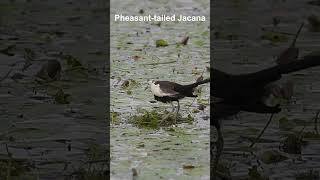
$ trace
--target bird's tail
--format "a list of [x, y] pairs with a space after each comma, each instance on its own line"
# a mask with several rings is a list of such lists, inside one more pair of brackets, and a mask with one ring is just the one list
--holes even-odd
[[262, 70], [252, 74], [249, 76], [254, 78], [250, 80], [253, 82], [258, 83], [265, 83], [275, 81], [279, 79], [280, 79], [282, 74], [287, 74], [301, 70], [306, 69], [311, 67], [320, 66], [320, 55], [312, 54], [310, 54], [305, 56], [300, 60], [296, 60], [285, 64], [281, 64], [273, 67]]
[[203, 84], [208, 83], [210, 82], [210, 78], [207, 79], [193, 83], [194, 84], [184, 85], [175, 90], [179, 91], [177, 92], [182, 92], [182, 94], [188, 97], [197, 97], [197, 96], [193, 94], [194, 88], [198, 86], [199, 85]]
[[298, 39], [298, 37], [304, 25], [304, 21], [300, 26], [297, 33], [296, 34], [294, 39], [291, 45], [291, 47], [294, 47], [297, 39]]
[[310, 54], [306, 56], [304, 56], [302, 60], [299, 60], [293, 61], [287, 64], [280, 65], [277, 67], [275, 67], [279, 73], [284, 74], [286, 74], [301, 70], [320, 65], [320, 55], [316, 55]]
[[210, 82], [210, 78], [207, 79], [193, 83], [194, 84], [185, 85], [185, 87], [190, 88], [194, 88], [202, 84], [209, 83]]

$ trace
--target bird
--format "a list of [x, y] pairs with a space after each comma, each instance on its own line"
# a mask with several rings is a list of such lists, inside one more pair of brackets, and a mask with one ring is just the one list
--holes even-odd
[[269, 88], [270, 83], [281, 79], [282, 75], [320, 65], [320, 55], [310, 53], [299, 60], [293, 61], [286, 64], [281, 64], [256, 72], [237, 75], [230, 74], [213, 68], [213, 73], [211, 95], [213, 97], [219, 98], [219, 101], [213, 103], [212, 125], [219, 127], [220, 126], [218, 120], [236, 114], [241, 111], [260, 113], [277, 113], [281, 111], [280, 105], [272, 106], [265, 105], [265, 100], [269, 97], [271, 90]]
[[299, 59], [284, 64], [280, 64], [255, 72], [236, 75], [228, 73], [212, 68], [212, 84], [210, 93], [210, 97], [218, 99], [216, 102], [211, 103], [213, 112], [211, 116], [211, 125], [215, 127], [218, 133], [218, 138], [216, 143], [217, 149], [216, 159], [214, 167], [217, 167], [218, 160], [223, 148], [224, 141], [222, 136], [220, 120], [239, 113], [241, 111], [265, 114], [273, 114], [281, 112], [281, 109], [279, 104], [272, 106], [267, 105], [265, 102], [272, 92], [270, 84], [281, 79], [282, 75], [313, 67], [320, 65], [320, 55], [315, 53], [311, 53]]
[[154, 96], [155, 100], [158, 101], [165, 103], [170, 103], [172, 107], [172, 113], [174, 112], [175, 108], [173, 104], [174, 100], [178, 104], [176, 113], [178, 114], [178, 113], [180, 109], [180, 105], [179, 100], [184, 98], [187, 97], [197, 97], [197, 95], [193, 94], [196, 87], [202, 84], [208, 83], [210, 82], [210, 78], [203, 80], [190, 84], [186, 85], [182, 85], [174, 82], [166, 81], [158, 81], [152, 80], [151, 83], [151, 91]]

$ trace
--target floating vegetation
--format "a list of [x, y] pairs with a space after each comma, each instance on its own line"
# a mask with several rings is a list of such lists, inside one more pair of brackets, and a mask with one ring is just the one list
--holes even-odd
[[320, 139], [320, 134], [319, 134], [315, 132], [302, 132], [301, 134], [302, 138], [316, 139]]
[[194, 44], [201, 47], [201, 46], [205, 45], [205, 42], [201, 40], [196, 40], [198, 41], [194, 41]]
[[136, 81], [132, 79], [128, 79], [122, 82], [124, 83], [121, 84], [121, 88], [124, 89], [131, 89], [136, 86], [138, 85], [138, 81], [137, 83]]
[[263, 178], [263, 177], [259, 172], [257, 166], [253, 166], [252, 168], [249, 168], [249, 170], [248, 174], [250, 178], [250, 180], [264, 180], [267, 178]]
[[120, 123], [119, 115], [121, 115], [117, 112], [112, 112], [110, 113], [111, 115], [111, 124], [112, 124], [116, 125]]
[[283, 117], [279, 119], [279, 129], [282, 130], [289, 130], [293, 129], [296, 125], [296, 123], [294, 123], [291, 119], [290, 121], [287, 117]]
[[134, 115], [129, 118], [129, 123], [131, 123], [140, 128], [149, 128], [154, 129], [159, 128], [159, 122], [162, 118], [162, 115], [157, 112], [159, 111], [154, 110], [150, 112], [146, 111], [145, 112], [145, 113], [141, 115]]
[[122, 82], [124, 83], [121, 84], [121, 88], [126, 91], [127, 94], [130, 95], [132, 94], [132, 89], [138, 87], [139, 85], [140, 84], [136, 81], [132, 79], [128, 79]]
[[192, 109], [192, 113], [199, 113], [201, 111], [198, 109]]
[[53, 41], [55, 37], [54, 35], [48, 33], [44, 33], [40, 35], [39, 38], [40, 40], [44, 42], [49, 43]]
[[156, 40], [156, 47], [163, 47], [168, 46], [168, 42], [166, 40], [160, 39], [158, 40]]
[[66, 93], [61, 89], [54, 95], [55, 99], [55, 103], [56, 102], [59, 104], [68, 104], [70, 103], [69, 98], [71, 95]]
[[146, 111], [148, 110], [143, 110], [143, 112], [137, 115], [134, 115], [129, 118], [129, 123], [130, 123], [140, 128], [155, 129], [156, 129], [162, 126], [163, 127], [174, 125], [176, 123], [181, 122], [192, 123], [194, 119], [190, 114], [186, 117], [182, 117], [180, 114], [172, 113], [165, 111], [161, 114], [158, 110]]
[[83, 67], [80, 61], [75, 57], [71, 55], [65, 55], [63, 56], [65, 61], [66, 61], [68, 67], [71, 68]]
[[270, 150], [263, 152], [261, 156], [261, 161], [266, 164], [269, 164], [276, 163], [289, 159], [286, 156], [282, 155], [279, 151], [275, 150]]
[[30, 171], [30, 169], [31, 165], [22, 160], [18, 160], [11, 157], [8, 159], [1, 159], [0, 162], [0, 179], [14, 179], [18, 178], [26, 173]]
[[65, 71], [69, 76], [79, 78], [88, 78], [88, 68], [85, 68], [81, 62], [75, 57], [71, 55], [62, 55], [62, 59], [64, 60], [66, 64], [66, 68]]
[[196, 67], [192, 69], [192, 74], [197, 75], [201, 75], [203, 71], [204, 70], [199, 69]]
[[288, 37], [285, 35], [281, 33], [277, 32], [266, 32], [261, 38], [265, 40], [268, 40], [272, 42], [273, 43], [277, 43], [286, 42], [288, 41]]

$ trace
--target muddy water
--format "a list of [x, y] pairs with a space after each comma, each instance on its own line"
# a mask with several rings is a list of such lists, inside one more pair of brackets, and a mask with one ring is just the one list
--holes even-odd
[[[205, 70], [209, 63], [209, 1], [203, 0], [177, 1], [111, 1], [111, 107], [111, 111], [120, 114], [120, 122], [111, 126], [111, 179], [117, 180], [124, 179], [132, 179], [132, 169], [136, 170], [139, 179], [209, 179], [209, 113], [210, 109], [208, 105], [205, 110], [198, 113], [192, 113], [197, 107], [199, 102], [209, 104], [209, 85], [201, 86], [202, 92], [194, 102], [192, 98], [181, 100], [181, 115], [185, 117], [190, 115], [196, 119], [190, 124], [182, 123], [172, 128], [163, 128], [156, 130], [139, 129], [127, 122], [130, 116], [137, 114], [137, 110], [142, 109], [150, 110], [157, 109], [161, 112], [165, 109], [170, 110], [171, 106], [167, 104], [157, 103], [150, 103], [154, 100], [149, 87], [148, 80], [156, 79], [173, 81], [185, 84], [193, 82], [203, 73], [203, 77], [209, 77], [209, 73]], [[138, 15], [141, 8], [145, 14], [163, 14], [206, 15], [207, 22], [182, 23], [178, 22], [165, 22], [158, 24], [151, 22], [115, 22], [113, 18], [114, 14]], [[138, 84], [128, 90], [121, 87], [124, 82], [129, 79], [133, 80]], [[169, 46], [157, 48], [155, 43], [159, 38], [168, 41]], [[179, 46], [175, 45], [185, 36], [190, 36], [188, 46]]]
[[[0, 77], [4, 77], [9, 72], [8, 76], [1, 81], [0, 96], [0, 129], [1, 179], [6, 177], [6, 163], [11, 153], [13, 159], [21, 159], [19, 166], [29, 166], [10, 173], [18, 179], [63, 179], [67, 176], [71, 179], [80, 179], [78, 175], [82, 173], [87, 174], [102, 174], [106, 166], [107, 133], [105, 114], [106, 100], [104, 99], [106, 91], [105, 82], [105, 76], [106, 48], [104, 35], [106, 30], [104, 11], [102, 1], [31, 1], [4, 1], [0, 2], [1, 21], [0, 32], [0, 49], [4, 49], [11, 45], [16, 46], [8, 52], [14, 54], [10, 56], [0, 53]], [[35, 75], [44, 63], [50, 59], [58, 60], [62, 66], [61, 80], [42, 85], [35, 81]], [[80, 75], [69, 73], [67, 62], [60, 57], [61, 53], [71, 55], [81, 62], [85, 70]], [[55, 101], [55, 95], [59, 89], [63, 89], [65, 93], [70, 94], [69, 104], [60, 104]], [[23, 70], [26, 60], [26, 47], [33, 52], [30, 59], [30, 66]]]
[[[314, 68], [294, 73], [285, 77], [283, 81], [290, 80], [296, 83], [293, 101], [284, 105], [283, 111], [279, 114], [275, 116], [271, 125], [263, 135], [264, 143], [258, 143], [249, 154], [247, 147], [251, 144], [247, 137], [255, 137], [263, 127], [270, 116], [259, 115], [248, 113], [240, 113], [238, 117], [230, 118], [223, 123], [223, 132], [225, 139], [225, 149], [222, 157], [223, 162], [232, 179], [244, 178], [248, 177], [249, 169], [256, 165], [260, 174], [271, 179], [294, 179], [304, 173], [312, 171], [315, 178], [309, 176], [304, 179], [318, 179], [320, 166], [320, 155], [319, 136], [311, 138], [303, 138], [306, 143], [302, 148], [302, 155], [294, 155], [285, 153], [279, 150], [280, 141], [281, 141], [290, 134], [300, 132], [305, 123], [306, 126], [303, 132], [314, 134], [315, 132], [313, 123], [307, 123], [312, 122], [316, 113], [320, 108], [320, 96], [319, 92], [320, 86], [320, 67]], [[288, 41], [273, 43], [267, 40], [264, 40], [260, 37], [267, 31], [271, 31], [273, 27], [273, 17], [280, 17], [280, 22], [274, 29], [274, 31], [296, 34], [301, 22], [305, 21], [306, 23], [297, 41], [297, 45], [300, 49], [300, 56], [304, 55], [313, 51], [319, 51], [320, 45], [320, 32], [309, 32], [309, 25], [306, 20], [309, 15], [314, 14], [320, 16], [319, 6], [311, 6], [305, 1], [290, 1], [265, 0], [261, 1], [216, 1], [214, 11], [216, 19], [214, 22], [215, 31], [231, 35], [238, 38], [231, 40], [216, 38], [213, 43], [215, 51], [214, 56], [215, 59], [214, 64], [216, 68], [233, 73], [238, 73], [251, 72], [275, 65], [274, 57], [280, 54], [292, 42], [293, 36], [287, 35]], [[266, 151], [271, 150], [277, 150], [289, 159], [276, 163], [266, 164], [261, 161], [261, 154]], [[293, 123], [291, 130], [280, 129], [279, 118], [286, 117], [292, 122], [295, 120], [302, 121], [302, 123]]]

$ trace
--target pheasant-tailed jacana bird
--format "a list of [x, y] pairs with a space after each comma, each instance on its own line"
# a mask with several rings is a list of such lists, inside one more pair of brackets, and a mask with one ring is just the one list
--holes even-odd
[[200, 85], [203, 84], [210, 82], [210, 79], [206, 79], [201, 81], [194, 83], [186, 85], [182, 85], [174, 82], [166, 81], [152, 81], [151, 84], [151, 90], [154, 96], [155, 100], [165, 103], [169, 103], [173, 106], [172, 112], [174, 112], [175, 107], [174, 109], [173, 101], [177, 101], [178, 104], [177, 109], [177, 114], [179, 113], [180, 107], [179, 100], [185, 97], [196, 97], [198, 96], [193, 94], [195, 88]]
[[[220, 104], [232, 105], [241, 107], [242, 110], [247, 111], [253, 110], [254, 112], [257, 111], [265, 112], [279, 110], [278, 108], [266, 106], [264, 103], [265, 98], [269, 96], [269, 92], [268, 85], [272, 82], [280, 80], [283, 74], [288, 74], [297, 71], [320, 65], [320, 55], [309, 54], [301, 59], [284, 64], [277, 65], [257, 72], [245, 74], [238, 75], [234, 75], [230, 74], [214, 69], [213, 70], [213, 87], [211, 91], [211, 95], [221, 99]], [[250, 107], [250, 105], [256, 105], [256, 107]]]
[[[237, 75], [229, 74], [213, 68], [213, 77], [212, 81], [211, 96], [219, 99], [218, 101], [213, 103], [213, 113], [211, 119], [211, 125], [215, 126], [218, 132], [217, 150], [221, 152], [223, 145], [223, 141], [221, 133], [219, 120], [238, 113], [241, 111], [260, 113], [268, 113], [273, 114], [281, 111], [280, 105], [272, 106], [265, 105], [265, 100], [270, 94], [270, 89], [268, 89], [270, 84], [275, 81], [280, 80], [283, 74], [288, 74], [297, 71], [313, 67], [320, 65], [320, 55], [313, 54], [309, 54], [298, 60], [291, 61], [286, 64], [280, 64], [257, 72]], [[218, 147], [218, 143], [221, 147]]]
[[211, 96], [216, 97], [220, 99], [220, 101], [213, 103], [213, 110], [212, 125], [219, 126], [218, 120], [225, 117], [236, 114], [241, 111], [253, 112], [260, 113], [277, 113], [282, 110], [277, 106], [267, 106], [264, 102], [266, 98], [270, 95], [270, 90], [268, 89], [268, 85], [273, 82], [281, 79], [282, 75], [291, 73], [297, 71], [320, 65], [320, 55], [310, 54], [302, 58], [302, 59], [290, 62], [286, 64], [282, 64], [256, 72], [252, 73], [236, 75], [229, 74], [215, 69], [213, 69], [213, 77], [212, 81], [213, 83], [211, 91]]

